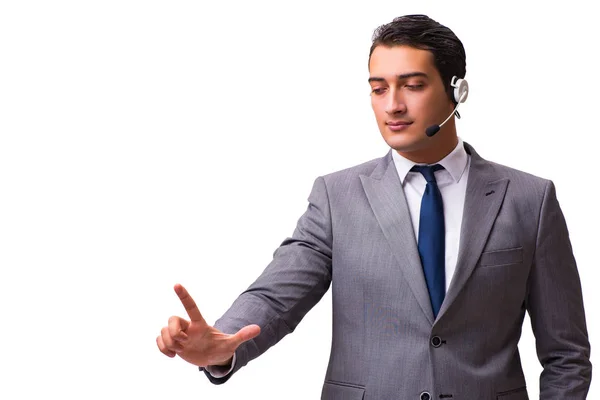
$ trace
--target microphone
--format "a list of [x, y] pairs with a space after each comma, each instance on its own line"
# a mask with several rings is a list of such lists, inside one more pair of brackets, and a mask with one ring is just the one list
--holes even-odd
[[432, 137], [433, 136], [441, 129], [441, 125], [433, 125], [429, 127], [428, 127], [425, 132], [428, 137]]
[[461, 96], [456, 106], [452, 112], [441, 124], [437, 125], [432, 125], [427, 128], [425, 132], [428, 137], [431, 137], [435, 135], [441, 128], [451, 117], [456, 111], [461, 103], [463, 99], [467, 94], [466, 90]]

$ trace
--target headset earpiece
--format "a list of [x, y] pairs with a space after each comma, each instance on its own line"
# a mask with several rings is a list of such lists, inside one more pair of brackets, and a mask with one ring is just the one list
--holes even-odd
[[454, 75], [451, 81], [451, 86], [454, 87], [453, 96], [456, 103], [463, 103], [467, 100], [469, 90], [468, 83], [465, 79], [460, 79], [455, 76]]

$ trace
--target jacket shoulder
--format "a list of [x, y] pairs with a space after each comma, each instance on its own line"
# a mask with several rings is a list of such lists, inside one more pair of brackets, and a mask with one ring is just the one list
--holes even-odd
[[359, 181], [361, 175], [370, 175], [379, 166], [388, 162], [389, 154], [388, 155], [370, 160], [344, 169], [328, 173], [322, 176], [326, 183], [327, 184], [339, 184], [343, 182], [354, 181]]
[[487, 161], [490, 165], [502, 175], [508, 178], [526, 181], [536, 184], [541, 184], [545, 185], [549, 180], [549, 179], [534, 174], [529, 172], [505, 165], [501, 164], [491, 161]]

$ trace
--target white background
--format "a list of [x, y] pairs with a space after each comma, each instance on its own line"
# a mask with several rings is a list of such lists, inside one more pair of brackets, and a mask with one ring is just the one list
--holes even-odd
[[[330, 292], [306, 317], [296, 331], [221, 386], [213, 386], [196, 368], [179, 359], [170, 359], [159, 353], [154, 340], [170, 315], [185, 315], [172, 288], [177, 281], [190, 289], [206, 319], [213, 323], [266, 266], [277, 246], [292, 233], [316, 177], [384, 155], [387, 149], [378, 131], [370, 108], [367, 63], [371, 34], [376, 27], [402, 14], [425, 13], [454, 30], [466, 47], [470, 95], [458, 124], [459, 135], [484, 157], [553, 180], [569, 226], [582, 280], [593, 356], [599, 333], [599, 318], [592, 305], [600, 298], [593, 285], [598, 265], [598, 165], [597, 158], [599, 66], [597, 54], [599, 31], [591, 2], [503, 2], [479, 4], [365, 1], [356, 6], [346, 2], [184, 1], [3, 1], [0, 6], [0, 341], [0, 399], [156, 399], [189, 397], [196, 399], [319, 399], [330, 347]], [[527, 317], [520, 347], [531, 398], [537, 398], [540, 369]], [[600, 397], [593, 385], [588, 398]]]

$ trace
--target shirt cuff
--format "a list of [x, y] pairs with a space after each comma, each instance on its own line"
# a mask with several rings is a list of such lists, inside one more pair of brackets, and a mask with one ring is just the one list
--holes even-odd
[[224, 366], [218, 366], [210, 365], [212, 366], [207, 366], [204, 368], [209, 374], [215, 378], [222, 378], [226, 376], [234, 369], [236, 360], [236, 355], [234, 352], [232, 361], [230, 367]]

